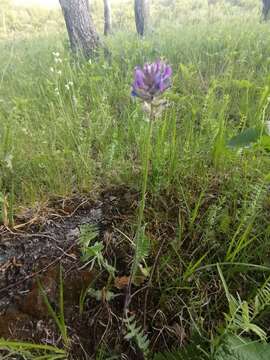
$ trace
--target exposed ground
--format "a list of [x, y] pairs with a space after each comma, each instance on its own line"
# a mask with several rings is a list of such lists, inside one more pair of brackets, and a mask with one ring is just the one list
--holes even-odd
[[[138, 194], [126, 188], [116, 188], [104, 192], [99, 199], [94, 201], [87, 198], [56, 199], [43, 208], [28, 210], [16, 219], [16, 225], [14, 230], [2, 227], [1, 232], [0, 255], [1, 253], [0, 272], [0, 337], [12, 340], [19, 340], [61, 346], [61, 337], [54, 321], [50, 316], [38, 283], [44, 288], [53, 307], [57, 310], [59, 293], [59, 266], [63, 268], [65, 318], [72, 349], [70, 353], [73, 359], [89, 359], [103, 343], [130, 359], [140, 358], [140, 352], [128, 342], [123, 340], [125, 330], [122, 323], [123, 309], [126, 292], [126, 277], [129, 273], [132, 252], [132, 248], [121, 234], [126, 228], [128, 219], [131, 224], [137, 205]], [[164, 348], [170, 343], [175, 343], [185, 339], [185, 335], [176, 323], [167, 324], [168, 328], [160, 338], [162, 326], [162, 313], [153, 312], [148, 316], [149, 307], [160, 300], [154, 296], [159, 296], [155, 289], [148, 289], [146, 278], [138, 278], [138, 284], [132, 288], [131, 308], [137, 318], [143, 320], [147, 313], [146, 324], [154, 349]], [[99, 230], [99, 239], [104, 243], [106, 259], [117, 268], [116, 280], [112, 280], [103, 272], [85, 267], [82, 261], [78, 241], [81, 226], [86, 224], [96, 225]], [[101, 302], [87, 296], [83, 312], [80, 315], [80, 295], [89, 286], [103, 291], [104, 296]], [[106, 292], [110, 290], [117, 296], [108, 302]], [[145, 304], [146, 291], [148, 300], [153, 297], [149, 304]]]

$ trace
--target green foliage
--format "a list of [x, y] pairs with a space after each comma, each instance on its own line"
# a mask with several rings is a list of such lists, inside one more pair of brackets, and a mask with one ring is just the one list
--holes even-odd
[[189, 360], [196, 359], [205, 360], [209, 358], [201, 348], [200, 345], [193, 344], [185, 346], [181, 349], [169, 352], [159, 353], [155, 355], [153, 360]]
[[232, 336], [228, 336], [224, 341], [218, 349], [214, 358], [214, 360], [268, 360], [270, 357], [270, 346], [269, 344], [252, 341], [240, 337]]
[[94, 225], [89, 224], [85, 224], [80, 227], [80, 236], [78, 241], [82, 252], [84, 254], [82, 255], [87, 257], [87, 255], [86, 255], [89, 249], [89, 246], [93, 245], [93, 240], [94, 240], [99, 236], [99, 232], [96, 226]]
[[102, 251], [104, 250], [104, 246], [102, 242], [97, 241], [93, 244], [93, 240], [97, 237], [99, 233], [95, 226], [91, 225], [82, 225], [81, 228], [81, 232], [79, 240], [79, 244], [81, 245], [82, 257], [82, 261], [86, 263], [85, 266], [91, 264], [92, 269], [97, 262], [100, 269], [104, 269], [109, 272], [113, 277], [115, 273], [115, 268], [109, 264], [107, 260], [104, 257]]
[[137, 230], [137, 232], [135, 240], [136, 241], [135, 246], [135, 250], [132, 268], [131, 270], [133, 278], [134, 277], [135, 277], [138, 271], [138, 269], [141, 263], [145, 262], [146, 258], [148, 257], [150, 250], [150, 243], [149, 239], [145, 233], [145, 229], [143, 226], [143, 229], [141, 228]]
[[258, 291], [255, 297], [254, 302], [254, 317], [258, 316], [266, 307], [270, 305], [270, 283], [265, 283]]
[[134, 341], [144, 356], [148, 356], [147, 355], [149, 351], [149, 345], [150, 343], [148, 339], [147, 334], [145, 334], [144, 329], [139, 325], [137, 323], [135, 315], [125, 318], [124, 321], [126, 328], [126, 333], [124, 337], [126, 340], [130, 341]]
[[[259, 10], [259, 3], [254, 0], [218, 0], [214, 6], [210, 5], [204, 0], [178, 0], [170, 1], [158, 0], [151, 4], [151, 11], [150, 32], [165, 22], [175, 21], [180, 23], [197, 22], [209, 15], [211, 21], [221, 20], [225, 17], [239, 15], [239, 13], [247, 17], [251, 14]], [[0, 23], [0, 36], [5, 37], [15, 33], [26, 35], [40, 32], [47, 33], [58, 31], [61, 29], [65, 31], [64, 19], [61, 13], [60, 7], [49, 8], [40, 6], [15, 5], [13, 1], [7, 0], [1, 0]], [[112, 10], [113, 30], [127, 30], [135, 32], [135, 27], [133, 6], [132, 2], [124, 0], [117, 0], [112, 2], [111, 6]], [[91, 0], [90, 7], [96, 26], [101, 34], [103, 30], [103, 5], [102, 1], [96, 0]]]
[[32, 34], [35, 32], [43, 32], [47, 33], [56, 31], [60, 27], [64, 27], [64, 22], [59, 8], [50, 9], [45, 7], [31, 6], [17, 6], [11, 1], [1, 0], [0, 21], [0, 37], [6, 37], [13, 33], [21, 33], [25, 35]]
[[109, 302], [114, 299], [117, 295], [110, 291], [104, 290], [97, 290], [90, 288], [87, 291], [87, 295], [88, 295], [94, 298], [98, 301], [105, 301]]
[[38, 283], [39, 287], [43, 300], [47, 307], [50, 315], [52, 317], [60, 332], [65, 346], [68, 350], [69, 344], [69, 340], [67, 332], [67, 328], [65, 323], [64, 308], [64, 289], [63, 280], [62, 269], [60, 266], [59, 283], [59, 314], [53, 309], [52, 305], [51, 305], [45, 290], [40, 282]]
[[66, 351], [58, 348], [56, 346], [39, 344], [34, 344], [25, 342], [15, 341], [11, 341], [0, 339], [0, 350], [7, 352], [1, 359], [14, 359], [14, 356], [18, 357], [19, 356], [26, 360], [36, 360], [40, 359], [45, 360], [51, 360], [66, 359], [67, 355]]
[[204, 360], [208, 359], [215, 360], [268, 360], [270, 355], [270, 345], [268, 344], [249, 340], [242, 337], [234, 336], [226, 336], [216, 350], [214, 355], [207, 354], [204, 350], [201, 349], [199, 345], [188, 345], [183, 349], [170, 352], [163, 353], [159, 353], [154, 356], [154, 360], [189, 360], [196, 359]]
[[224, 287], [229, 306], [229, 313], [225, 314], [226, 326], [226, 331], [236, 334], [239, 332], [244, 333], [252, 333], [258, 336], [261, 340], [265, 341], [267, 340], [267, 336], [265, 331], [255, 323], [255, 320], [261, 313], [266, 307], [270, 305], [270, 285], [266, 284], [260, 289], [255, 297], [255, 299], [249, 302], [241, 300], [240, 296], [236, 299], [229, 291], [225, 280], [220, 267], [218, 264], [218, 271], [222, 281], [223, 287]]
[[260, 138], [261, 134], [261, 130], [260, 129], [252, 128], [248, 128], [250, 129], [246, 129], [238, 135], [234, 136], [229, 142], [228, 145], [232, 147], [245, 147], [249, 146], [253, 143], [256, 143]]

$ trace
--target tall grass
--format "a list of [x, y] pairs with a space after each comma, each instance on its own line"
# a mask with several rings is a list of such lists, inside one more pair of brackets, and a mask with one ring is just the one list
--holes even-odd
[[[165, 186], [169, 186], [181, 176], [183, 172], [192, 174], [194, 170], [202, 177], [207, 173], [217, 170], [219, 161], [222, 165], [222, 173], [232, 169], [237, 162], [244, 170], [245, 157], [230, 153], [224, 147], [224, 140], [244, 127], [258, 125], [263, 117], [262, 111], [268, 103], [269, 85], [269, 28], [254, 21], [239, 24], [236, 20], [234, 24], [221, 23], [209, 25], [204, 23], [182, 27], [167, 24], [165, 28], [159, 29], [145, 40], [139, 40], [131, 34], [118, 33], [108, 40], [112, 53], [112, 64], [100, 58], [97, 62], [75, 64], [63, 46], [60, 38], [38, 38], [1, 43], [0, 61], [2, 70], [0, 95], [1, 137], [1, 188], [3, 193], [9, 193], [13, 184], [16, 201], [29, 202], [55, 194], [67, 194], [73, 191], [90, 190], [99, 183], [128, 182], [136, 186], [140, 183], [133, 177], [140, 171], [143, 160], [143, 136], [146, 127], [139, 109], [129, 96], [133, 66], [163, 55], [172, 63], [174, 70], [174, 87], [168, 96], [173, 104], [161, 121], [156, 122], [154, 130], [155, 138], [152, 181], [156, 189]], [[59, 52], [62, 63], [54, 63], [53, 51]], [[264, 164], [261, 169], [256, 158], [256, 170], [265, 169]], [[74, 86], [65, 86], [70, 80]], [[259, 163], [263, 163], [264, 157], [260, 157]]]

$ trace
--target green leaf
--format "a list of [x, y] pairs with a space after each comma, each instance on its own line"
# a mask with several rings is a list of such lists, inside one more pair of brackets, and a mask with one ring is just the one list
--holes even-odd
[[155, 355], [153, 360], [193, 360], [191, 359], [205, 360], [208, 358], [201, 349], [200, 345], [190, 344], [182, 349], [176, 350], [174, 350], [171, 352], [158, 353]]
[[246, 147], [251, 145], [251, 143], [254, 143], [258, 141], [261, 135], [261, 130], [256, 128], [247, 128], [249, 129], [245, 129], [244, 131], [230, 139], [228, 143], [229, 146], [232, 147]]
[[132, 270], [132, 278], [136, 275], [138, 268], [141, 262], [142, 262], [148, 257], [150, 250], [150, 242], [149, 238], [145, 235], [145, 226], [143, 226], [138, 232], [136, 235], [136, 246], [135, 250], [134, 259]]
[[144, 330], [141, 325], [138, 325], [136, 321], [135, 315], [131, 315], [133, 316], [128, 317], [125, 319], [123, 319], [126, 326], [126, 330], [127, 332], [124, 337], [125, 339], [129, 341], [134, 340], [137, 345], [144, 355], [146, 357], [149, 351], [149, 346], [150, 342], [147, 336], [148, 335], [144, 333]]
[[264, 135], [261, 137], [260, 144], [265, 150], [270, 150], [270, 136], [268, 135]]
[[96, 225], [89, 224], [85, 224], [80, 227], [80, 236], [78, 241], [81, 247], [82, 252], [84, 253], [87, 249], [98, 236], [99, 234], [99, 232], [96, 226]]
[[217, 360], [270, 360], [270, 345], [265, 343], [252, 341], [239, 337], [231, 335], [232, 336], [227, 336], [220, 346], [218, 348], [214, 356], [212, 357], [203, 350], [198, 344], [194, 343], [187, 346], [182, 349], [178, 350], [174, 350], [170, 352], [159, 353], [154, 356], [154, 360], [204, 360], [208, 359]]
[[265, 343], [259, 342], [254, 342], [235, 336], [229, 336], [225, 341], [218, 349], [214, 358], [214, 360], [270, 360], [270, 345]]
[[113, 293], [113, 292], [106, 290], [97, 290], [90, 288], [89, 288], [87, 292], [88, 295], [94, 298], [98, 301], [105, 300], [108, 302], [109, 302], [115, 298], [119, 295]]

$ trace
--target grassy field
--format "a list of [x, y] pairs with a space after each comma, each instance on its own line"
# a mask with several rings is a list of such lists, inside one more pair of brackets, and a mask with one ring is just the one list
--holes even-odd
[[[140, 193], [146, 158], [145, 147], [149, 126], [138, 102], [129, 96], [135, 66], [164, 56], [173, 67], [173, 86], [165, 95], [170, 104], [162, 116], [154, 122], [143, 224], [151, 246], [144, 263], [156, 267], [150, 281], [156, 292], [156, 316], [160, 315], [165, 333], [171, 327], [174, 339], [167, 345], [170, 349], [188, 343], [198, 335], [205, 346], [201, 358], [207, 353], [209, 359], [224, 334], [248, 336], [254, 340], [265, 340], [269, 337], [270, 321], [268, 307], [270, 303], [269, 265], [270, 245], [270, 207], [269, 188], [270, 174], [269, 141], [264, 129], [270, 114], [270, 25], [259, 22], [257, 15], [242, 17], [242, 13], [216, 21], [206, 20], [175, 24], [164, 22], [143, 40], [131, 33], [117, 32], [105, 41], [111, 52], [111, 62], [107, 61], [102, 55], [95, 61], [75, 61], [69, 54], [64, 36], [37, 36], [0, 41], [0, 181], [2, 220], [6, 226], [12, 227], [15, 215], [25, 208], [55, 197], [67, 198], [75, 194], [87, 194], [95, 198], [105, 189], [113, 187], [125, 187]], [[251, 144], [229, 146], [230, 139], [249, 128], [256, 129], [261, 135]], [[126, 235], [132, 239], [136, 236], [136, 212]], [[143, 315], [138, 317], [138, 323], [143, 324]]]

